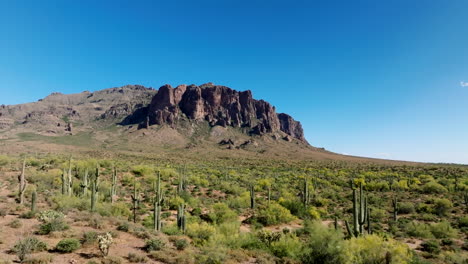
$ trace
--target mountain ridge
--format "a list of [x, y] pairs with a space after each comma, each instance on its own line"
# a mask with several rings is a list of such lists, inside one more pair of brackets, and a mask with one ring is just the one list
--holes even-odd
[[92, 92], [87, 91], [73, 94], [64, 94], [55, 92], [36, 102], [14, 105], [0, 105], [0, 131], [19, 130], [26, 130], [49, 136], [68, 134], [95, 129], [101, 124], [112, 123], [124, 126], [137, 125], [138, 129], [144, 129], [155, 125], [160, 126], [167, 125], [177, 130], [185, 122], [195, 125], [206, 122], [211, 127], [233, 127], [250, 136], [257, 135], [262, 136], [268, 134], [277, 140], [296, 141], [307, 145], [301, 124], [285, 113], [276, 113], [275, 107], [263, 100], [254, 99], [251, 90], [239, 91], [223, 86], [207, 83], [199, 86], [195, 85], [180, 85], [174, 88], [168, 84], [161, 86], [158, 90], [140, 85], [128, 85], [100, 90]]

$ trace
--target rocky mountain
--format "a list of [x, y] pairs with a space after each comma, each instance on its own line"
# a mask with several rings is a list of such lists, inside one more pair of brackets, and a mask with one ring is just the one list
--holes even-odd
[[211, 82], [200, 86], [192, 85], [188, 86], [184, 85], [180, 85], [173, 89], [170, 85], [162, 86], [152, 100], [148, 110], [148, 125], [158, 125], [167, 124], [173, 127], [177, 127], [178, 120], [185, 118], [196, 121], [206, 121], [212, 126], [247, 128], [249, 133], [260, 135], [281, 131], [292, 137], [302, 141], [305, 141], [301, 124], [286, 114], [277, 114], [274, 107], [265, 101], [253, 99], [251, 91], [246, 91], [240, 92], [224, 86], [213, 85]]
[[54, 93], [37, 102], [25, 104], [8, 106], [4, 105], [0, 106], [0, 130], [7, 130], [25, 128], [35, 132], [48, 135], [70, 133], [95, 129], [101, 124], [113, 123], [125, 126], [136, 125], [140, 130], [154, 126], [168, 126], [174, 129], [178, 129], [184, 124], [207, 124], [211, 127], [229, 127], [237, 129], [248, 135], [259, 135], [272, 134], [275, 138], [290, 141], [295, 140], [306, 143], [301, 124], [290, 116], [283, 113], [278, 114], [273, 106], [266, 101], [253, 99], [252, 91], [237, 91], [227, 87], [208, 83], [199, 86], [193, 85], [180, 85], [174, 88], [169, 85], [164, 85], [157, 90], [137, 85], [130, 85], [93, 92], [86, 91], [81, 93], [66, 95], [59, 93]]

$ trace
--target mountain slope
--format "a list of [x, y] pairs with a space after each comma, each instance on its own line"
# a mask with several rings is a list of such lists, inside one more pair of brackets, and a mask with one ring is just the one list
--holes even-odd
[[158, 90], [137, 85], [130, 85], [97, 91], [66, 95], [58, 93], [54, 93], [34, 103], [6, 106], [0, 106], [0, 150], [4, 153], [47, 152], [79, 152], [102, 157], [106, 155], [126, 155], [151, 156], [164, 155], [168, 157], [190, 159], [210, 159], [225, 158], [284, 160], [338, 160], [369, 161], [370, 159], [340, 155], [310, 146], [305, 139], [301, 124], [285, 113], [277, 114], [274, 107], [264, 100], [254, 100], [251, 91], [239, 92], [224, 86], [219, 86], [209, 83], [200, 86], [192, 85], [181, 85], [173, 88], [169, 85], [164, 85]]

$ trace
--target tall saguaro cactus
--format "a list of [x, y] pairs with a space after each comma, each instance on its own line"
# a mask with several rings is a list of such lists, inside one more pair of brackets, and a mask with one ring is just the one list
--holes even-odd
[[115, 196], [116, 196], [117, 178], [117, 171], [115, 166], [113, 167], [112, 178], [111, 191], [110, 193], [111, 203], [114, 203]]
[[18, 175], [19, 187], [19, 191], [18, 196], [19, 194], [19, 198], [18, 200], [20, 204], [23, 204], [24, 200], [24, 194], [26, 189], [27, 183], [26, 179], [25, 178], [25, 173], [26, 161], [24, 158], [22, 165], [22, 170], [20, 175]]
[[72, 167], [72, 158], [70, 155], [69, 162], [68, 173], [67, 188], [67, 192], [68, 196], [72, 196], [73, 194], [73, 184]]
[[161, 216], [160, 218], [162, 206], [164, 200], [163, 193], [161, 190], [161, 176], [159, 170], [158, 172], [158, 176], [155, 188], [154, 209], [154, 216], [153, 214], [154, 222], [154, 230], [159, 231], [161, 231], [162, 222], [161, 221]]
[[367, 199], [364, 196], [362, 182], [359, 187], [359, 198], [358, 200], [357, 190], [353, 188], [353, 226], [352, 230], [348, 222], [349, 221], [345, 221], [346, 227], [348, 232], [350, 236], [354, 236], [356, 237], [364, 233], [364, 226], [367, 220], [368, 228], [368, 232], [370, 227], [370, 220], [369, 211], [367, 203]]
[[98, 201], [99, 183], [99, 167], [97, 167], [96, 170], [95, 176], [91, 182], [91, 211], [93, 212], [95, 211], [95, 207]]
[[307, 178], [306, 177], [304, 178], [303, 187], [302, 199], [303, 201], [304, 207], [307, 207], [308, 205], [310, 196], [309, 191], [309, 186]]
[[137, 217], [137, 212], [138, 206], [140, 201], [138, 192], [137, 192], [136, 175], [134, 178], [134, 192], [131, 196], [133, 204], [133, 222], [136, 223]]
[[32, 194], [31, 206], [30, 210], [31, 212], [35, 212], [36, 210], [37, 193], [35, 190]]
[[252, 185], [254, 184], [250, 185], [250, 202], [251, 200], [250, 205], [251, 209], [254, 209], [255, 207], [255, 194], [254, 185]]
[[67, 170], [63, 169], [61, 177], [62, 188], [61, 192], [62, 190], [62, 195], [65, 195], [66, 194], [68, 189], [67, 186], [66, 171]]
[[398, 201], [396, 196], [392, 199], [393, 213], [393, 221], [397, 222], [395, 221], [399, 220], [397, 219], [398, 211]]
[[186, 223], [185, 208], [185, 204], [180, 204], [182, 205], [179, 205], [177, 213], [177, 225], [180, 231], [181, 229], [184, 234], [185, 234], [186, 230]]
[[88, 194], [88, 190], [89, 186], [88, 177], [89, 171], [88, 173], [88, 168], [86, 168], [83, 176], [82, 181], [80, 185], [83, 198], [84, 196], [85, 198]]

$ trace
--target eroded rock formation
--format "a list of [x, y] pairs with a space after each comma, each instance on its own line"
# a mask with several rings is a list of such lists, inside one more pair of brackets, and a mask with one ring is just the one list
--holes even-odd
[[285, 114], [277, 114], [274, 107], [266, 101], [253, 99], [251, 91], [246, 91], [240, 92], [224, 86], [215, 85], [210, 83], [199, 86], [193, 85], [181, 85], [173, 88], [169, 85], [162, 86], [152, 100], [148, 110], [149, 124], [152, 125], [156, 124], [159, 125], [166, 124], [172, 127], [176, 127], [178, 121], [182, 118], [187, 118], [190, 120], [200, 121], [205, 120], [212, 126], [218, 125], [225, 127], [229, 126], [236, 127], [244, 127], [249, 128], [250, 133], [261, 135], [274, 132], [281, 131], [299, 140], [305, 141], [301, 125], [291, 117]]

